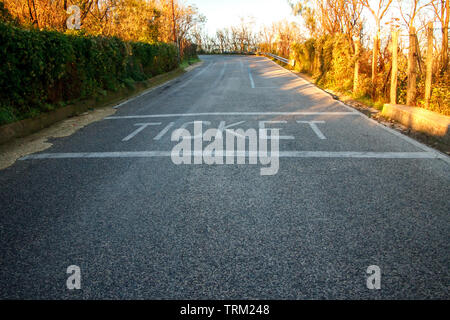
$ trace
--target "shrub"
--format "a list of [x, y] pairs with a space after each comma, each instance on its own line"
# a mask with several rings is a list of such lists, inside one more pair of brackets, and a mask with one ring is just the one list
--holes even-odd
[[53, 31], [43, 31], [19, 28], [9, 23], [0, 23], [0, 55], [2, 60], [0, 72], [0, 124], [6, 123], [16, 120], [26, 118], [59, 106], [63, 102], [91, 96], [105, 90], [115, 90], [129, 84], [133, 81], [140, 81], [148, 78], [174, 69], [178, 66], [177, 55], [177, 50], [173, 45], [161, 43], [152, 44], [131, 42], [125, 42], [117, 38], [110, 38], [98, 36], [87, 36], [80, 34], [64, 34]]
[[354, 60], [351, 46], [343, 35], [337, 34], [333, 36], [329, 35], [323, 36], [317, 39], [309, 39], [301, 43], [294, 44], [292, 50], [291, 58], [296, 59], [296, 69], [301, 72], [311, 74], [318, 84], [324, 86], [340, 91], [347, 91], [352, 88], [353, 70]]
[[[358, 88], [356, 92], [352, 92], [353, 88], [354, 67], [356, 60], [351, 42], [342, 34], [327, 35], [293, 44], [290, 58], [296, 61], [295, 70], [310, 74], [318, 85], [346, 94], [351, 93], [353, 97], [377, 107], [389, 101], [391, 72], [391, 56], [388, 45], [380, 53], [377, 81], [373, 84], [371, 78], [371, 69], [372, 51], [362, 47], [359, 57], [359, 73]], [[433, 78], [431, 97], [428, 107], [424, 102], [425, 88], [425, 75], [419, 72], [417, 78], [417, 106], [431, 110], [446, 115], [450, 115], [450, 72], [440, 74], [435, 72]], [[398, 59], [397, 103], [406, 105], [407, 85], [407, 55], [400, 51]]]

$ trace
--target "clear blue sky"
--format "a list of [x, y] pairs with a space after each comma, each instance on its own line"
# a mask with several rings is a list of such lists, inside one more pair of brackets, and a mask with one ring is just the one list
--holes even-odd
[[240, 17], [246, 17], [251, 16], [255, 18], [256, 26], [257, 27], [263, 24], [270, 24], [272, 22], [281, 20], [285, 18], [291, 21], [300, 21], [300, 17], [293, 17], [290, 6], [286, 0], [183, 0], [188, 4], [194, 4], [198, 7], [199, 11], [207, 17], [206, 29], [209, 34], [214, 34], [217, 29], [237, 24]]

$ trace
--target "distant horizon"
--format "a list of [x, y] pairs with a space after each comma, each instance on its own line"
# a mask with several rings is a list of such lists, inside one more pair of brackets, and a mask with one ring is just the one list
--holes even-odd
[[[287, 0], [229, 0], [225, 1], [219, 0], [178, 0], [189, 5], [195, 5], [198, 9], [199, 13], [206, 17], [205, 30], [210, 36], [214, 36], [217, 30], [237, 25], [240, 21], [240, 17], [248, 18], [251, 17], [255, 19], [255, 26], [254, 30], [258, 30], [265, 25], [270, 25], [275, 22], [286, 20], [290, 22], [295, 22], [304, 27], [302, 16], [295, 16]], [[367, 9], [363, 9], [363, 15], [366, 19], [366, 31], [370, 36], [375, 30], [375, 24], [371, 15]], [[400, 15], [397, 3], [393, 3], [387, 15], [382, 22], [388, 21], [393, 17], [399, 17]], [[388, 34], [391, 31], [382, 23], [382, 33]], [[401, 36], [406, 38], [409, 33], [405, 32]], [[435, 35], [439, 38], [440, 34], [438, 31]], [[239, 12], [235, 11], [239, 8]]]
[[229, 0], [225, 1], [213, 0], [185, 0], [184, 2], [188, 4], [194, 5], [198, 8], [199, 12], [207, 18], [205, 25], [205, 31], [210, 35], [215, 35], [217, 30], [239, 24], [240, 17], [246, 18], [251, 17], [255, 19], [255, 26], [258, 28], [264, 25], [269, 25], [273, 23], [284, 19], [301, 23], [301, 18], [293, 15], [287, 0]]

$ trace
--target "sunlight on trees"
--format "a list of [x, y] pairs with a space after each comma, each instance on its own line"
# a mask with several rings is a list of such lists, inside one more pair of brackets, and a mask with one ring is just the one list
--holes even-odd
[[[26, 26], [63, 32], [67, 31], [66, 21], [68, 17], [66, 10], [72, 5], [77, 5], [81, 10], [81, 18], [82, 32], [91, 35], [116, 36], [124, 40], [144, 42], [148, 43], [163, 42], [173, 42], [173, 21], [171, 0], [2, 0], [12, 16], [17, 18], [22, 25]], [[200, 14], [197, 8], [175, 0], [174, 3], [176, 34], [182, 54], [186, 47], [190, 46], [193, 29], [205, 22], [206, 18]]]
[[[174, 0], [174, 11], [171, 0], [2, 0], [11, 17], [2, 19], [15, 20], [28, 28], [48, 29], [66, 32], [67, 8], [74, 3], [81, 8], [81, 33], [93, 35], [114, 36], [122, 39], [149, 43], [162, 42], [176, 42], [182, 55], [186, 50], [201, 53], [234, 53], [267, 52], [296, 60], [296, 69], [311, 75], [318, 84], [381, 105], [394, 97], [398, 103], [422, 106], [450, 115], [448, 31], [449, 25], [449, 0], [286, 0], [290, 5], [294, 16], [298, 17], [297, 22], [279, 21], [256, 28], [254, 17], [241, 17], [238, 24], [216, 30], [214, 35], [208, 34], [204, 28], [205, 18], [197, 8], [182, 1]], [[433, 60], [426, 63], [427, 52], [433, 50]], [[398, 46], [393, 45], [392, 35], [398, 33]], [[393, 66], [393, 56], [397, 56], [397, 64]]]
[[[299, 17], [298, 23], [281, 22], [263, 26], [260, 30], [250, 32], [256, 39], [258, 51], [271, 53], [296, 60], [296, 70], [310, 74], [319, 85], [380, 105], [389, 101], [391, 96], [399, 103], [419, 106], [450, 115], [449, 65], [448, 39], [449, 17], [449, 0], [288, 0], [292, 10], [292, 14]], [[209, 52], [222, 52], [229, 48], [240, 49], [234, 45], [230, 31], [222, 30], [208, 40], [210, 48], [202, 48]], [[399, 33], [397, 46], [392, 44], [393, 34]], [[393, 66], [393, 49], [395, 53], [397, 64]], [[432, 61], [427, 61], [426, 55], [433, 57]], [[428, 55], [431, 48], [434, 53]], [[431, 32], [428, 26], [431, 21]]]

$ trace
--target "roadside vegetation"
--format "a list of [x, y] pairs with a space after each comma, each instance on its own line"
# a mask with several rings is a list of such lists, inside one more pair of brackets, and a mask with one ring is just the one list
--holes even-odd
[[[256, 30], [252, 18], [242, 18], [239, 24], [218, 30], [214, 36], [197, 35], [199, 50], [210, 53], [247, 52], [256, 51], [275, 54], [295, 61], [295, 70], [307, 74], [321, 87], [350, 96], [363, 103], [379, 108], [390, 102], [421, 107], [450, 116], [450, 78], [448, 40], [449, 18], [449, 0], [376, 0], [372, 1], [362, 0], [297, 0], [289, 1], [294, 15], [299, 17], [297, 22], [280, 21]], [[392, 73], [397, 68], [396, 84], [392, 84]], [[394, 66], [393, 49], [398, 55]], [[397, 47], [392, 41], [397, 33]]]
[[[63, 107], [82, 99], [105, 95], [109, 92], [128, 87], [133, 88], [135, 84], [166, 72], [194, 63], [197, 59], [196, 45], [191, 42], [191, 29], [204, 22], [204, 17], [200, 15], [195, 7], [190, 7], [175, 3], [173, 16], [170, 1], [125, 0], [117, 1], [109, 0], [105, 1], [83, 0], [78, 1], [18, 0], [2, 0], [0, 4], [0, 54], [2, 58], [2, 64], [0, 68], [0, 125], [34, 117], [42, 113]], [[81, 8], [81, 28], [77, 30], [68, 30], [66, 21], [70, 15], [65, 12], [73, 3]]]

